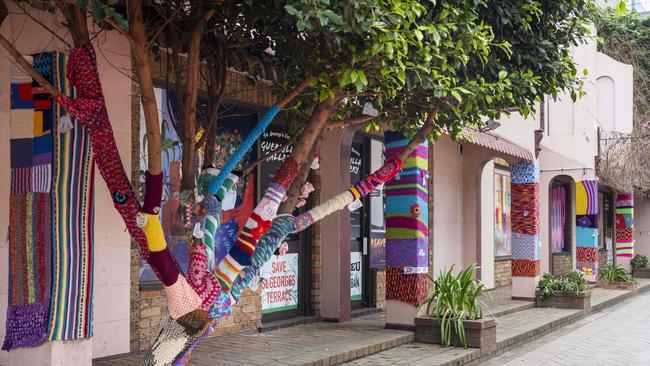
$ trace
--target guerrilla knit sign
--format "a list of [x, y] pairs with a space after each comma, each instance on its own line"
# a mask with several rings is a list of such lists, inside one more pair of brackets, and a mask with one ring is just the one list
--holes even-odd
[[596, 180], [585, 180], [576, 182], [576, 269], [584, 274], [593, 278], [598, 275], [598, 260], [599, 258], [598, 249], [598, 184]]
[[619, 193], [616, 197], [616, 257], [634, 257], [634, 198], [633, 194], [625, 194]]
[[[427, 286], [428, 258], [428, 143], [426, 142], [417, 147], [404, 161], [402, 171], [385, 184], [386, 204], [386, 261], [387, 275], [386, 294], [387, 300], [397, 300], [417, 306], [426, 298]], [[405, 136], [398, 132], [386, 132], [385, 137], [386, 153], [388, 157], [395, 157], [405, 148], [409, 141]]]
[[[94, 162], [88, 135], [77, 121], [72, 122], [73, 128], [67, 131], [59, 130], [58, 125], [65, 112], [46, 94], [32, 94], [33, 80], [14, 64], [11, 71], [10, 142], [11, 163], [9, 239], [9, 303], [3, 349], [38, 345], [47, 340], [73, 340], [92, 336]], [[36, 70], [64, 93], [69, 95], [73, 92], [65, 77], [66, 55], [55, 52], [39, 54], [28, 58]]]
[[541, 245], [539, 236], [540, 226], [539, 213], [540, 209], [539, 170], [538, 164], [522, 162], [511, 165], [511, 193], [512, 197], [511, 212], [512, 234], [512, 275], [518, 277], [534, 277], [540, 274], [540, 249]]

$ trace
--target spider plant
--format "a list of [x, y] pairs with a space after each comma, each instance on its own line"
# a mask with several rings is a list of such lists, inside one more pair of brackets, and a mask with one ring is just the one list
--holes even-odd
[[612, 265], [614, 264], [606, 266], [599, 271], [598, 279], [602, 281], [627, 282], [634, 281], [631, 274], [619, 265]]
[[451, 343], [452, 329], [454, 329], [462, 345], [467, 349], [467, 341], [463, 324], [463, 320], [471, 320], [482, 319], [484, 306], [477, 297], [486, 294], [485, 285], [478, 280], [474, 279], [475, 271], [475, 265], [469, 265], [454, 277], [453, 272], [453, 266], [448, 270], [441, 270], [439, 276], [435, 278], [428, 276], [431, 286], [431, 290], [422, 306], [426, 305], [426, 314], [435, 316], [440, 324], [442, 346], [449, 346]]

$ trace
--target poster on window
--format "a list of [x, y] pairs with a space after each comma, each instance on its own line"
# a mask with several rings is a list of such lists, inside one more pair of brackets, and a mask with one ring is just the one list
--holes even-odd
[[363, 267], [362, 256], [362, 252], [351, 252], [350, 282], [351, 300], [354, 301], [358, 301], [362, 300], [362, 271]]
[[511, 202], [510, 179], [509, 175], [495, 172], [494, 177], [495, 216], [494, 219], [495, 226], [494, 233], [494, 244], [495, 256], [507, 256], [511, 255]]
[[298, 253], [287, 253], [280, 256], [275, 255], [260, 268], [260, 283], [262, 302], [262, 315], [273, 312], [290, 310], [298, 308], [298, 277], [299, 265]]

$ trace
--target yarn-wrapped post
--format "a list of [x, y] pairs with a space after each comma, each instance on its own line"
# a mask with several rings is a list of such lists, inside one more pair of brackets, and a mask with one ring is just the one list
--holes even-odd
[[576, 183], [576, 269], [584, 274], [586, 278], [592, 281], [596, 280], [598, 272], [599, 253], [598, 244], [598, 183], [594, 180], [583, 180]]

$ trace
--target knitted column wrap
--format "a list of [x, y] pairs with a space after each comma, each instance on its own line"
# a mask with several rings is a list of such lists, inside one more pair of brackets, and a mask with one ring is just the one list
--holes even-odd
[[541, 244], [539, 235], [540, 229], [540, 205], [539, 168], [537, 164], [525, 162], [510, 165], [512, 198], [511, 211], [512, 235], [512, 275], [516, 277], [534, 277], [540, 274], [540, 256]]
[[616, 196], [616, 219], [615, 252], [617, 257], [634, 257], [634, 194], [628, 194], [618, 193]]
[[9, 306], [7, 311], [6, 328], [7, 329], [3, 345], [1, 350], [8, 350], [20, 347], [34, 347], [40, 345], [47, 337], [46, 331], [48, 327], [49, 305], [49, 301], [46, 300], [23, 305], [19, 305]]
[[271, 225], [271, 219], [275, 216], [284, 195], [298, 172], [298, 164], [292, 156], [286, 158], [278, 170], [271, 184], [247, 221], [244, 228], [239, 233], [237, 240], [227, 256], [218, 265], [214, 272], [224, 290], [229, 291], [235, 278], [244, 267], [251, 265], [251, 257], [255, 250], [257, 243], [261, 236], [267, 232]]

